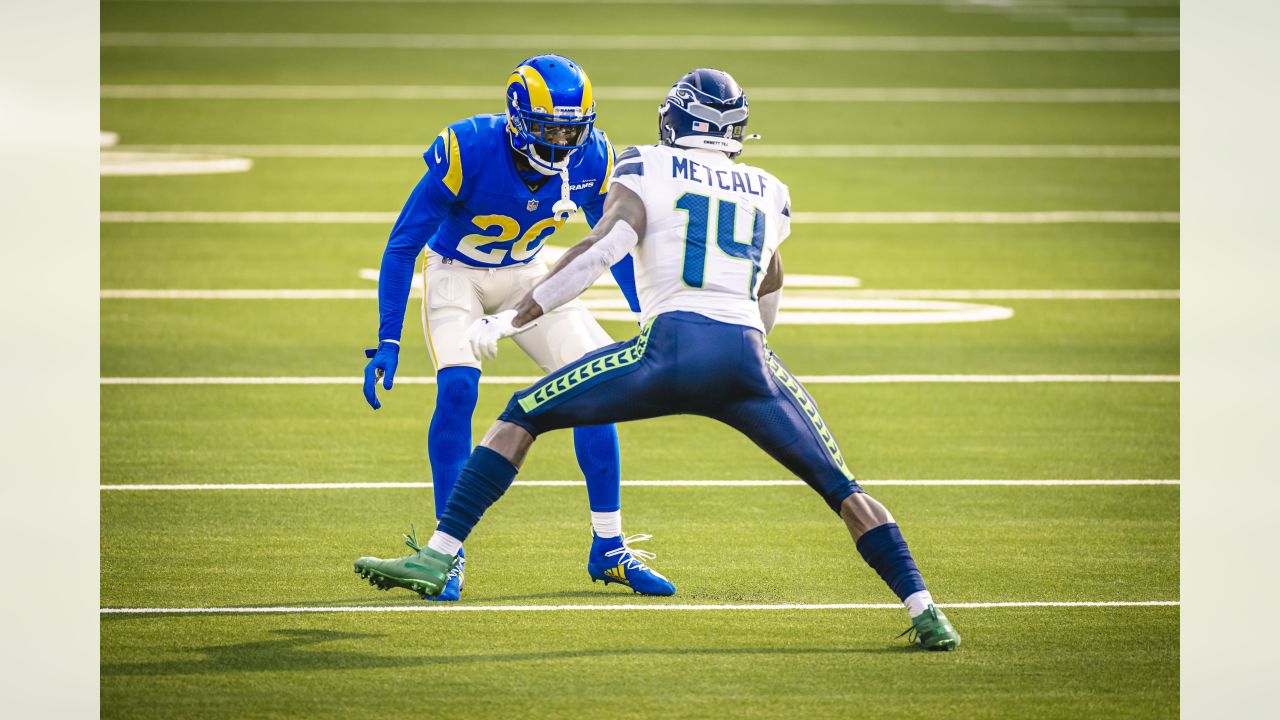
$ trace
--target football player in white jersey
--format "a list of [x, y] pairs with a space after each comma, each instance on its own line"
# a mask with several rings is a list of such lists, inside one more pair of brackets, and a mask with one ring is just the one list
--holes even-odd
[[[863, 492], [817, 409], [816, 402], [763, 341], [776, 319], [783, 275], [778, 249], [791, 230], [788, 188], [766, 171], [733, 161], [741, 152], [748, 111], [745, 94], [731, 76], [719, 70], [697, 69], [682, 77], [672, 88], [660, 110], [660, 145], [632, 148], [618, 156], [602, 220], [515, 308], [477, 320], [467, 335], [478, 357], [493, 357], [499, 340], [535, 327], [539, 317], [575, 298], [611, 265], [629, 253], [634, 259], [644, 328], [638, 337], [597, 350], [517, 393], [465, 465], [431, 541], [415, 555], [399, 560], [358, 559], [356, 572], [430, 596], [442, 589], [459, 548], [485, 510], [508, 489], [535, 438], [549, 430], [678, 414], [703, 415], [736, 428], [817, 491], [846, 524], [860, 554], [907, 607], [914, 642], [927, 649], [953, 650], [961, 638], [933, 601], [897, 524], [884, 506]], [[407, 579], [401, 567], [407, 562], [420, 569]]]

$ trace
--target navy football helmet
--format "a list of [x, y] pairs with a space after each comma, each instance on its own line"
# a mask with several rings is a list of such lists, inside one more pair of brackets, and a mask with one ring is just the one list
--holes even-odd
[[553, 175], [565, 169], [572, 152], [589, 144], [596, 115], [592, 87], [587, 75], [576, 63], [560, 55], [546, 54], [529, 58], [520, 63], [509, 76], [506, 90], [507, 128], [511, 146], [528, 158], [534, 169], [545, 175]]
[[730, 158], [736, 158], [743, 149], [744, 133], [748, 118], [748, 106], [745, 93], [729, 74], [719, 70], [700, 68], [688, 73], [673, 85], [659, 110], [659, 140], [663, 145], [716, 150], [728, 153]]

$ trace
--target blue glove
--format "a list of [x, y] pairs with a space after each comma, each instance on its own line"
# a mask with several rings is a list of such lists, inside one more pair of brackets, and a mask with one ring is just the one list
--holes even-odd
[[376, 349], [366, 349], [365, 354], [367, 358], [371, 358], [364, 371], [364, 394], [367, 401], [374, 410], [380, 409], [381, 403], [377, 397], [375, 385], [377, 380], [382, 378], [384, 390], [392, 390], [394, 377], [398, 364], [399, 345], [391, 342], [382, 341]]

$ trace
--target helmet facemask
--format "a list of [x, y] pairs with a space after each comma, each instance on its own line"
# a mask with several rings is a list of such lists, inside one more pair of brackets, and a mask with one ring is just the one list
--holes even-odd
[[530, 58], [520, 64], [509, 78], [506, 98], [508, 135], [511, 146], [528, 160], [533, 169], [544, 175], [554, 175], [566, 169], [573, 153], [589, 144], [596, 115], [589, 79], [571, 60], [555, 55], [543, 55]]
[[565, 122], [562, 118], [555, 121], [540, 119], [527, 119], [525, 122], [527, 145], [522, 153], [531, 160], [533, 167], [544, 174], [554, 174], [567, 165], [573, 151], [586, 145], [592, 125], [590, 121], [573, 121]]

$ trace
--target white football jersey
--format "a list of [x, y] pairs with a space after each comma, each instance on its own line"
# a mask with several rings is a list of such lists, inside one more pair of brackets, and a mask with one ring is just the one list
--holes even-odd
[[772, 257], [791, 230], [788, 187], [764, 170], [732, 161], [723, 152], [655, 145], [632, 147], [618, 156], [611, 182], [635, 191], [646, 205], [646, 232], [632, 252], [643, 323], [667, 311], [689, 311], [728, 323], [750, 326], [763, 331], [756, 293]]

